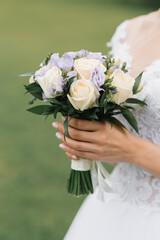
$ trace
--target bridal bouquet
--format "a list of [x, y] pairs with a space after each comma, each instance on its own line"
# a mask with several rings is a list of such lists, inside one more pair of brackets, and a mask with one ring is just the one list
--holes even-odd
[[[29, 85], [25, 85], [27, 92], [31, 94], [33, 97], [29, 103], [33, 104], [37, 98], [44, 104], [27, 109], [30, 112], [41, 115], [53, 115], [56, 119], [57, 113], [61, 113], [65, 117], [64, 125], [65, 135], [69, 136], [68, 129], [68, 123], [71, 118], [77, 118], [95, 121], [107, 121], [112, 127], [112, 123], [125, 127], [115, 116], [121, 114], [135, 130], [138, 133], [138, 128], [137, 123], [132, 113], [131, 109], [137, 109], [144, 106], [145, 102], [138, 99], [134, 96], [137, 92], [141, 90], [139, 86], [142, 74], [141, 74], [135, 79], [133, 78], [127, 73], [126, 64], [109, 56], [104, 56], [100, 53], [90, 52], [86, 50], [82, 50], [77, 52], [65, 52], [61, 58], [58, 53], [49, 54], [41, 64], [39, 69], [33, 73], [22, 74], [21, 76], [30, 76]], [[68, 192], [77, 196], [88, 193], [93, 193], [95, 184], [95, 176], [99, 184], [104, 185], [102, 182], [106, 175], [106, 171], [99, 162], [94, 162], [88, 159], [80, 159], [78, 160], [71, 160], [71, 173], [68, 182]], [[93, 165], [97, 163], [97, 168]]]

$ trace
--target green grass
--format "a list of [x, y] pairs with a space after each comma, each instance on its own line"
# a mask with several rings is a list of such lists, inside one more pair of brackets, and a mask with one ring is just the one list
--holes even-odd
[[78, 50], [83, 48], [94, 51], [102, 51], [105, 55], [107, 51], [105, 44], [110, 38], [118, 24], [125, 19], [131, 18], [141, 14], [147, 13], [148, 9], [107, 4], [107, 1], [62, 1], [44, 0], [46, 1], [22, 0], [9, 1], [1, 0], [0, 15], [0, 56], [1, 60], [0, 69], [0, 127], [1, 125], [0, 139], [0, 240], [61, 240], [68, 228], [76, 212], [84, 198], [77, 199], [71, 196], [66, 193], [66, 183], [69, 173], [70, 162], [65, 155], [58, 147], [59, 142], [55, 136], [55, 131], [51, 126], [53, 119], [49, 118], [46, 122], [43, 117], [39, 117], [31, 114], [25, 111], [28, 106], [29, 96], [24, 95], [24, 85], [28, 80], [17, 78], [18, 74], [36, 70], [39, 64], [48, 52], [62, 52], [73, 50]]

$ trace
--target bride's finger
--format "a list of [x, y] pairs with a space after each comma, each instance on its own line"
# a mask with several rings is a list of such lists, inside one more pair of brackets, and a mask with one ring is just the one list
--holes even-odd
[[[90, 132], [82, 131], [76, 129], [69, 126], [68, 129], [69, 134], [71, 138], [79, 141], [88, 142], [96, 142], [97, 140], [96, 134], [94, 132]], [[54, 122], [53, 124], [52, 122], [52, 126], [55, 128], [64, 135], [64, 133], [65, 133], [63, 124], [58, 122]]]
[[[73, 149], [70, 147], [64, 144], [60, 144], [59, 147], [66, 152], [73, 156], [76, 156], [77, 158], [81, 158], [93, 160], [101, 160], [99, 156], [100, 155], [98, 155], [94, 153], [88, 152], [78, 151], [74, 149]], [[74, 157], [73, 159], [75, 159]]]
[[69, 158], [74, 160], [78, 160], [78, 157], [75, 155], [73, 155], [67, 152], [64, 153], [69, 157]]
[[[70, 126], [79, 130], [88, 131], [96, 131], [100, 129], [101, 127], [102, 129], [103, 122], [98, 122], [100, 121], [94, 122], [87, 120], [85, 120], [73, 118], [70, 120], [69, 121], [69, 126]], [[64, 121], [65, 118], [61, 119]]]
[[98, 148], [95, 144], [91, 143], [78, 141], [70, 138], [66, 136], [64, 140], [64, 138], [63, 134], [62, 134], [58, 132], [56, 133], [56, 137], [62, 141], [64, 145], [66, 145], [78, 151], [93, 152], [93, 153], [98, 152]]
[[[74, 160], [78, 160], [78, 157], [75, 155], [73, 155], [67, 152], [64, 153], [71, 159]], [[112, 165], [115, 166], [117, 165], [117, 162], [109, 161], [110, 160], [107, 161], [102, 159], [101, 161], [103, 162], [107, 162]], [[101, 159], [96, 159], [99, 160]], [[92, 160], [94, 160], [93, 158]]]

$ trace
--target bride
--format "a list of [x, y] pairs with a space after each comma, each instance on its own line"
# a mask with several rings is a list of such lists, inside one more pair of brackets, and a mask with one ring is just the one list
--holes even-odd
[[95, 160], [105, 161], [116, 165], [111, 175], [111, 180], [113, 184], [114, 193], [104, 193], [105, 200], [103, 202], [97, 198], [97, 192], [88, 196], [82, 205], [71, 226], [63, 240], [156, 240], [160, 240], [160, 10], [147, 15], [138, 17], [134, 19], [125, 21], [118, 26], [109, 44], [112, 49], [111, 54], [116, 58], [120, 58], [126, 62], [132, 76], [136, 77], [140, 72], [144, 71], [142, 79], [143, 89], [138, 95], [139, 100], [146, 98], [147, 107], [146, 107], [135, 112], [135, 116], [139, 126], [139, 136], [128, 126], [128, 131], [115, 125], [111, 128], [107, 122], [91, 122], [84, 120], [73, 119], [70, 121], [69, 132], [72, 138], [68, 138], [66, 143], [63, 139], [63, 124], [57, 122], [55, 125], [58, 131], [57, 136], [63, 143], [59, 145], [66, 153], [69, 158], [76, 159], [79, 157]]

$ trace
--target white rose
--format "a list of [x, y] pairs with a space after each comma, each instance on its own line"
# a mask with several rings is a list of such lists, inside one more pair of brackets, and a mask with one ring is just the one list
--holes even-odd
[[73, 106], [75, 109], [83, 111], [84, 110], [90, 108], [94, 105], [96, 98], [98, 98], [99, 94], [98, 90], [96, 88], [92, 82], [88, 80], [80, 79], [82, 80], [77, 80], [72, 83], [70, 88], [70, 92], [67, 96], [70, 102]]
[[38, 77], [37, 80], [38, 83], [41, 87], [47, 99], [48, 98], [53, 98], [57, 96], [58, 95], [63, 92], [63, 91], [62, 87], [60, 83], [61, 75], [62, 74], [60, 69], [57, 67], [50, 66], [52, 67], [47, 71], [43, 77]]
[[81, 79], [86, 79], [88, 80], [90, 78], [91, 70], [97, 67], [101, 69], [104, 73], [106, 71], [106, 67], [100, 62], [100, 60], [93, 59], [79, 58], [81, 59], [76, 59], [74, 63], [74, 68], [78, 73], [80, 79], [83, 78]]
[[126, 101], [127, 99], [132, 97], [133, 95], [133, 88], [135, 81], [136, 80], [129, 75], [130, 74], [125, 73], [121, 70], [120, 69], [116, 69], [110, 77], [111, 78], [113, 77], [112, 85], [116, 87], [117, 91], [117, 93], [113, 95], [111, 101], [116, 103], [119, 104]]

